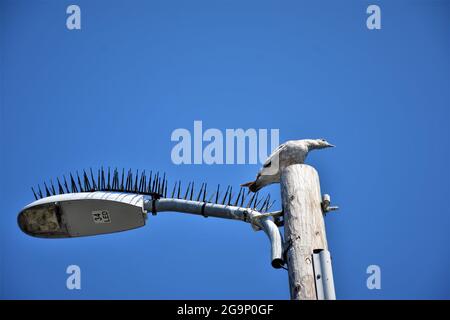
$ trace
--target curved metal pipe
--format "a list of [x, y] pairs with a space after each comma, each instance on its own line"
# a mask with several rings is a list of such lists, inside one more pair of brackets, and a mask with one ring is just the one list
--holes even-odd
[[269, 238], [271, 245], [271, 263], [273, 268], [279, 269], [284, 265], [282, 243], [282, 239], [280, 231], [276, 225], [273, 220], [268, 217], [261, 218], [261, 223], [265, 232]]

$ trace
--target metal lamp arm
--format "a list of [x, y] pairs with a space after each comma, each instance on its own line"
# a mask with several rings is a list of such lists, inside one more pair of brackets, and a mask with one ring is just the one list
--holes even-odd
[[250, 223], [254, 230], [264, 230], [270, 241], [271, 245], [271, 263], [274, 268], [281, 268], [283, 264], [282, 245], [282, 238], [279, 229], [271, 218], [271, 215], [261, 213], [253, 209], [212, 203], [189, 200], [169, 198], [154, 199], [150, 197], [144, 199], [144, 210], [155, 214], [159, 212], [180, 212], [201, 215], [205, 217], [212, 217], [239, 220]]

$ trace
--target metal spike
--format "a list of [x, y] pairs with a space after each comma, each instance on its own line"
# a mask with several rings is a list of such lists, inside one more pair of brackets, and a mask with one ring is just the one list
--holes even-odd
[[116, 167], [116, 182], [117, 190], [121, 191], [122, 189], [120, 183], [121, 179], [120, 181], [119, 172], [119, 171]]
[[43, 195], [39, 184], [38, 187], [39, 193], [38, 193], [40, 198], [43, 198]]
[[152, 193], [154, 193], [156, 189], [155, 190], [156, 186], [157, 174], [155, 174], [153, 180], [151, 190]]
[[100, 191], [101, 189], [101, 176], [100, 169], [98, 169], [97, 172], [97, 190]]
[[59, 194], [63, 194], [65, 193], [63, 187], [60, 182], [59, 179], [60, 178], [57, 178], [59, 193]]
[[108, 167], [107, 182], [107, 189], [110, 190], [111, 190], [110, 177], [110, 167]]
[[253, 201], [256, 195], [256, 193], [253, 193], [253, 194], [249, 202], [248, 202], [246, 207], [249, 208]]
[[160, 194], [161, 194], [161, 178], [158, 178], [157, 187], [157, 193]]
[[143, 181], [143, 177], [144, 177], [145, 172], [144, 170], [141, 174], [141, 178], [140, 176], [138, 191], [139, 193], [142, 192]]
[[155, 188], [155, 192], [159, 194], [160, 186], [160, 180], [161, 178], [159, 176], [159, 172], [158, 172], [156, 177]]
[[166, 178], [166, 174], [164, 171], [162, 182], [161, 193], [164, 193], [166, 186], [167, 182]]
[[68, 186], [68, 183], [67, 183], [65, 175], [63, 176], [64, 180], [64, 185], [66, 189], [67, 194], [68, 193], [70, 193]]
[[91, 189], [88, 175], [87, 175], [85, 170], [83, 168], [83, 176], [84, 190], [89, 191], [91, 191]]
[[83, 170], [84, 187], [84, 188], [86, 191], [90, 191], [92, 190], [90, 185], [88, 176], [87, 175], [85, 170]]
[[194, 180], [192, 183], [191, 193], [190, 196], [190, 200], [193, 200], [194, 188]]
[[109, 166], [108, 168], [108, 172], [107, 176], [105, 172], [105, 178], [106, 190], [110, 191], [111, 189], [111, 170]]
[[267, 207], [266, 211], [268, 211], [273, 205], [276, 201], [277, 200], [273, 200], [273, 202]]
[[266, 204], [267, 198], [265, 198], [263, 202], [262, 200], [262, 204], [260, 208], [258, 209], [259, 208], [255, 208], [257, 211], [263, 213], [261, 212], [265, 212], [263, 210]]
[[263, 198], [262, 198], [257, 202], [255, 201], [254, 207], [255, 211], [261, 202], [262, 200], [263, 202]]
[[138, 169], [136, 172], [136, 177], [135, 177], [132, 175], [131, 183], [130, 187], [130, 191], [132, 192], [136, 192], [137, 187], [138, 173]]
[[247, 197], [250, 192], [250, 190], [247, 191], [247, 193], [245, 193], [245, 190], [243, 190], [241, 202], [240, 206], [243, 207], [244, 205], [244, 203]]
[[147, 193], [151, 193], [152, 191], [152, 177], [153, 173], [154, 172], [150, 171], [150, 174], [148, 178], [148, 184]]
[[155, 190], [155, 192], [159, 194], [161, 190], [161, 177], [159, 175], [159, 171], [156, 177]]
[[267, 212], [268, 210], [268, 209], [270, 202], [270, 193], [268, 196], [268, 200], [265, 207], [264, 212]]
[[220, 188], [220, 184], [219, 183], [217, 189], [216, 194], [216, 198], [215, 203], [217, 204], [218, 203], [219, 195]]
[[243, 190], [243, 188], [241, 187], [237, 196], [235, 200], [234, 206], [238, 206], [237, 205], [239, 202], [239, 200], [241, 196], [241, 194]]
[[117, 191], [119, 191], [119, 183], [118, 172], [117, 168], [118, 167], [114, 168], [112, 175], [112, 182], [111, 186], [112, 190]]
[[96, 185], [92, 170], [92, 168], [90, 168], [90, 172], [92, 185], [92, 189], [93, 191], [97, 190], [97, 185]]
[[263, 203], [262, 204], [261, 208], [258, 210], [261, 212], [265, 211], [264, 210], [264, 208], [267, 204], [270, 199], [270, 194], [268, 194], [265, 199]]
[[52, 194], [52, 195], [56, 195], [57, 194], [53, 183], [52, 179], [50, 179], [50, 190]]
[[166, 180], [164, 192], [164, 197], [167, 198], [167, 188], [168, 188], [167, 184], [167, 180]]
[[119, 171], [117, 167], [115, 169], [115, 182], [117, 190], [119, 191], [121, 190], [120, 188], [120, 184]]
[[136, 174], [134, 188], [134, 193], [137, 193], [138, 191], [138, 182], [139, 172], [140, 171], [136, 170]]
[[147, 183], [147, 177], [145, 175], [145, 171], [146, 170], [142, 171], [141, 176], [141, 181], [139, 181], [139, 192], [145, 192], [145, 186]]
[[54, 181], [50, 180], [50, 183], [52, 195], [56, 195], [56, 192], [54, 187], [53, 182]]
[[177, 185], [177, 181], [176, 181], [173, 188], [171, 196], [171, 198], [174, 198], [175, 193]]
[[179, 181], [178, 188], [177, 198], [180, 199], [181, 187], [181, 181]]
[[117, 191], [118, 187], [117, 189], [116, 182], [116, 168], [114, 168], [112, 172], [111, 185], [111, 190], [113, 191]]
[[113, 173], [112, 188], [112, 189], [116, 191], [120, 191], [119, 184], [119, 174], [117, 168], [115, 168]]
[[33, 194], [35, 198], [35, 200], [38, 200], [38, 198], [35, 191], [33, 187], [31, 187]]
[[227, 198], [227, 197], [229, 190], [230, 186], [227, 186], [227, 188], [224, 196], [222, 201], [222, 205], [224, 205]]
[[124, 175], [122, 181], [123, 187], [123, 191], [126, 192], [127, 188], [129, 175], [129, 171], [127, 171], [126, 176], [123, 168], [123, 173]]
[[165, 183], [165, 179], [163, 178], [162, 177], [159, 189], [159, 194], [163, 195], [162, 194], [164, 193]]
[[127, 188], [127, 192], [131, 192], [132, 191], [133, 183], [133, 174], [131, 169], [129, 169], [128, 174], [127, 180], [128, 182]]
[[80, 192], [84, 192], [80, 177], [78, 171], [76, 171], [77, 179], [80, 191]]
[[71, 173], [70, 172], [71, 185], [72, 189], [72, 193], [74, 193], [78, 192], [75, 181]]
[[191, 184], [189, 181], [188, 185], [184, 198], [184, 200], [187, 200], [187, 197], [189, 193]]
[[129, 179], [128, 192], [132, 192], [133, 188], [133, 180], [134, 182], [133, 173], [131, 169], [129, 171]]
[[105, 176], [103, 166], [101, 169], [101, 190], [105, 190]]
[[147, 190], [147, 175], [145, 174], [145, 170], [144, 172], [144, 176], [143, 183], [142, 191], [144, 194]]
[[124, 190], [124, 168], [122, 168], [122, 176], [120, 185], [119, 190], [122, 191]]
[[232, 188], [230, 185], [230, 191], [228, 199], [228, 205], [231, 205], [231, 201], [233, 196], [232, 193]]
[[202, 183], [200, 190], [196, 199], [196, 201], [199, 201], [200, 199], [200, 197], [202, 194], [204, 186], [204, 183]]
[[152, 186], [152, 191], [150, 192], [154, 193], [158, 190], [156, 190], [157, 186], [157, 181], [159, 178], [159, 172], [157, 172], [154, 176], [154, 178]]
[[259, 192], [256, 192], [256, 196], [252, 207], [255, 208], [256, 206], [257, 200], [258, 202]]
[[147, 176], [144, 170], [143, 177], [144, 175], [143, 181], [142, 192], [145, 193], [146, 193], [147, 189]]
[[207, 194], [207, 183], [205, 183], [205, 185], [203, 195], [203, 200], [201, 201], [205, 202]]
[[51, 195], [49, 189], [47, 187], [46, 183], [44, 182], [45, 189], [46, 193], [46, 197], [52, 196]]
[[[166, 197], [167, 182], [167, 178], [166, 180], [164, 176], [162, 183], [161, 192], [163, 197]], [[165, 177], [165, 174], [164, 175]]]

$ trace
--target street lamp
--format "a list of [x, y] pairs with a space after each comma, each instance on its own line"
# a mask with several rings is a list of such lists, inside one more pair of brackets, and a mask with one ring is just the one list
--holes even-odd
[[282, 211], [268, 212], [273, 203], [269, 200], [271, 196], [258, 200], [258, 194], [249, 195], [242, 187], [237, 195], [233, 196], [231, 187], [227, 188], [222, 198], [219, 185], [214, 194], [207, 200], [207, 185], [203, 184], [196, 196], [193, 183], [189, 183], [186, 190], [182, 192], [180, 182], [175, 183], [170, 197], [167, 196], [167, 181], [164, 175], [161, 179], [158, 174], [150, 175], [148, 182], [145, 172], [133, 174], [130, 170], [126, 175], [123, 170], [121, 180], [117, 169], [112, 172], [100, 169], [95, 180], [91, 170], [90, 177], [85, 171], [81, 178], [77, 173], [74, 178], [71, 174], [68, 184], [65, 178], [61, 184], [58, 178], [56, 189], [52, 182], [49, 187], [45, 184], [45, 192], [41, 191], [40, 186], [37, 193], [33, 190], [36, 200], [23, 208], [18, 216], [18, 223], [21, 230], [31, 236], [45, 238], [63, 238], [98, 235], [129, 230], [144, 226], [149, 213], [155, 215], [159, 212], [171, 211], [243, 221], [249, 223], [256, 231], [263, 230], [269, 238], [271, 245], [271, 263], [274, 268], [281, 268], [284, 264], [282, 253], [282, 239], [278, 227], [281, 223]]

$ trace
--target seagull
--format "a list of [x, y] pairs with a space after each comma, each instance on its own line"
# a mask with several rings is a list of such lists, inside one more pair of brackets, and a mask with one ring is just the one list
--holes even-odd
[[293, 164], [303, 164], [307, 156], [309, 151], [319, 149], [329, 148], [330, 147], [335, 147], [324, 139], [304, 139], [300, 140], [291, 140], [279, 145], [267, 159], [258, 173], [255, 180], [253, 181], [241, 184], [242, 187], [248, 187], [250, 191], [255, 192], [266, 186], [280, 181], [280, 169]]

